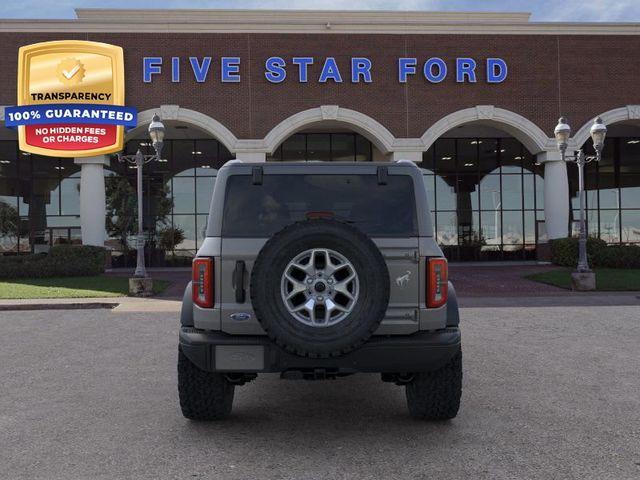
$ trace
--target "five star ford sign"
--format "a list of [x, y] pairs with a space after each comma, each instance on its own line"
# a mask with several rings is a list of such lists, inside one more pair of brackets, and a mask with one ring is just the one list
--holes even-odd
[[124, 72], [123, 51], [121, 47], [95, 42], [73, 40], [38, 43], [20, 48], [18, 70], [18, 106], [5, 108], [5, 126], [19, 128], [19, 146], [22, 151], [44, 155], [63, 157], [85, 157], [122, 151], [125, 127], [135, 127], [137, 123], [137, 114], [134, 108], [124, 106]]

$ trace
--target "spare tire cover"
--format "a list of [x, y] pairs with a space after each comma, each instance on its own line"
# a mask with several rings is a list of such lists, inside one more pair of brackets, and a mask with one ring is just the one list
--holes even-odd
[[389, 274], [384, 258], [374, 242], [354, 226], [331, 219], [312, 219], [290, 225], [273, 236], [260, 251], [252, 270], [250, 290], [253, 308], [257, 318], [269, 337], [281, 347], [300, 356], [319, 357], [339, 356], [360, 346], [372, 335], [384, 317], [389, 302]]

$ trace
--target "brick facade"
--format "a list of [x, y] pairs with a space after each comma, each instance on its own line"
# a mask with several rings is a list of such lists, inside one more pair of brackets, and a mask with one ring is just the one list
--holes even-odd
[[[175, 104], [204, 113], [221, 122], [239, 138], [262, 138], [282, 120], [305, 109], [330, 104], [355, 110], [374, 118], [399, 138], [421, 136], [429, 126], [449, 113], [471, 106], [489, 104], [515, 112], [532, 121], [551, 136], [559, 114], [567, 115], [576, 130], [596, 114], [631, 104], [640, 104], [640, 35], [434, 35], [356, 34], [162, 33], [158, 34], [82, 33], [13, 33], [0, 33], [0, 55], [4, 61], [0, 76], [0, 105], [16, 104], [17, 55], [19, 46], [47, 40], [76, 39], [106, 42], [122, 46], [125, 51], [127, 104], [143, 110], [165, 104]], [[316, 63], [309, 68], [309, 83], [299, 83], [296, 71], [289, 64], [287, 80], [279, 84], [269, 83], [264, 76], [264, 61], [273, 54], [289, 60], [294, 56], [312, 56]], [[443, 58], [449, 66], [449, 75], [441, 84], [430, 84], [420, 74], [421, 64], [433, 55]], [[373, 63], [373, 82], [352, 84], [349, 80], [349, 59], [354, 56], [369, 57]], [[478, 61], [478, 83], [457, 84], [453, 69], [455, 57], [472, 57]], [[509, 77], [501, 84], [486, 84], [483, 66], [486, 57], [504, 57], [509, 67]], [[220, 56], [241, 56], [241, 83], [220, 83]], [[328, 55], [336, 58], [344, 78], [341, 84], [316, 82], [322, 63]], [[207, 82], [196, 83], [188, 62], [188, 56], [213, 56]], [[163, 74], [146, 84], [142, 80], [142, 60], [144, 56], [164, 56]], [[418, 73], [405, 84], [398, 83], [397, 62], [398, 57], [418, 57]], [[172, 83], [169, 75], [171, 56], [182, 57], [181, 83]]]

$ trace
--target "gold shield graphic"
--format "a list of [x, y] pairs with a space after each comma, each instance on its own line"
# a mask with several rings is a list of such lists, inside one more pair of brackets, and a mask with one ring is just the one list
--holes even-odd
[[[66, 40], [39, 43], [21, 47], [19, 51], [18, 74], [18, 105], [67, 104], [124, 105], [125, 93], [123, 51], [121, 47], [103, 43], [86, 41]], [[20, 150], [42, 155], [62, 157], [85, 157], [116, 152], [123, 149], [124, 127], [120, 125], [100, 125], [107, 131], [94, 146], [81, 145], [77, 142], [56, 141], [49, 145], [40, 144], [27, 126], [18, 126]], [[55, 138], [74, 138], [61, 136]]]

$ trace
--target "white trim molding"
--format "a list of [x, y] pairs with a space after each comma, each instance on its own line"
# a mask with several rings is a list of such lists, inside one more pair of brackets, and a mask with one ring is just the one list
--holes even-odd
[[434, 142], [448, 131], [459, 126], [474, 122], [496, 127], [508, 133], [523, 143], [528, 150], [533, 154], [552, 149], [555, 144], [553, 139], [548, 137], [538, 126], [526, 118], [514, 112], [491, 105], [480, 105], [456, 111], [440, 119], [425, 131], [421, 138], [425, 150], [431, 147]]
[[362, 113], [335, 105], [324, 105], [319, 107], [301, 111], [283, 120], [270, 131], [263, 139], [264, 147], [268, 153], [273, 153], [281, 143], [295, 133], [310, 126], [323, 122], [328, 122], [341, 124], [364, 136], [369, 140], [385, 155], [393, 151], [396, 139], [390, 131], [376, 120]]
[[163, 121], [168, 120], [177, 121], [190, 124], [197, 127], [210, 134], [224, 145], [230, 152], [235, 153], [238, 139], [232, 132], [221, 123], [208, 115], [176, 105], [162, 105], [158, 108], [146, 110], [138, 113], [138, 126], [128, 132], [124, 141], [131, 139], [150, 123], [152, 118], [155, 113], [159, 113]]
[[444, 34], [469, 35], [473, 34], [496, 35], [640, 35], [640, 23], [587, 22], [529, 22], [530, 14], [517, 12], [462, 12], [315, 10], [170, 9], [98, 9], [76, 9], [76, 19], [0, 19], [0, 32], [67, 32], [117, 32], [160, 33], [209, 33], [213, 32], [335, 34], [391, 34], [398, 35], [415, 34], [419, 35]]
[[[634, 120], [640, 121], [640, 105], [628, 105], [623, 107], [618, 108], [607, 111], [598, 115], [606, 126], [625, 121]], [[580, 128], [571, 139], [572, 141], [569, 146], [575, 150], [580, 149], [589, 138], [590, 136], [590, 129], [596, 117], [593, 117]]]

